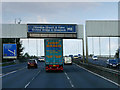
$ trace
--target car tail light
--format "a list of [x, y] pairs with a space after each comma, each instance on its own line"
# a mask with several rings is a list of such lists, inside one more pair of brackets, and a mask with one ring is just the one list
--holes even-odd
[[45, 67], [48, 68], [48, 66]]
[[49, 65], [49, 67], [52, 67], [52, 65]]
[[59, 67], [59, 65], [56, 65], [56, 67]]

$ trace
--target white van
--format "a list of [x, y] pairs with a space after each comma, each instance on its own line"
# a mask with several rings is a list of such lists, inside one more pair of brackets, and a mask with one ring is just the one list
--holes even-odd
[[94, 60], [98, 60], [98, 57], [97, 56], [93, 56], [92, 59]]
[[64, 59], [64, 64], [72, 64], [72, 58], [68, 56], [65, 56]]

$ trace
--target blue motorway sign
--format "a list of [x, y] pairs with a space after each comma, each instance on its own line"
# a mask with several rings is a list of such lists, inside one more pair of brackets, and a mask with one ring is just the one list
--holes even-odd
[[76, 33], [76, 25], [74, 24], [58, 24], [60, 25], [56, 24], [50, 24], [52, 25], [48, 24], [42, 24], [38, 25], [32, 24], [28, 24], [28, 32], [34, 32], [47, 33], [47, 32], [50, 33]]
[[3, 44], [3, 58], [17, 58], [17, 48], [16, 44]]

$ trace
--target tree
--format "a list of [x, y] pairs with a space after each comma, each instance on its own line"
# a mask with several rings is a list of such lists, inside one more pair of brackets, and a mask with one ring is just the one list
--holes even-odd
[[23, 53], [24, 47], [22, 47], [22, 41], [21, 43], [20, 38], [18, 38], [16, 39], [17, 49], [17, 56], [18, 58], [23, 56]]
[[3, 38], [2, 41], [2, 43], [15, 43], [15, 39], [13, 38]]
[[92, 55], [94, 54], [90, 54], [90, 57], [94, 56]]
[[119, 49], [117, 49], [115, 54], [115, 58], [119, 58], [119, 51], [120, 47]]
[[29, 58], [31, 56], [27, 53], [25, 53], [24, 56], [25, 58]]

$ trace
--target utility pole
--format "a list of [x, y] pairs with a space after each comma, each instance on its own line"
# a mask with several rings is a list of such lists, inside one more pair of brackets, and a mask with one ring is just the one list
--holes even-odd
[[30, 50], [29, 45], [29, 37], [28, 40], [28, 53], [30, 56], [29, 48]]
[[38, 43], [36, 38], [36, 46], [37, 58], [38, 56]]
[[82, 43], [83, 53], [83, 64], [85, 62], [85, 58], [84, 51], [84, 39], [82, 39]]
[[94, 41], [92, 36], [92, 50], [94, 56]]
[[101, 48], [100, 37], [99, 38], [99, 54], [101, 58]]
[[88, 41], [87, 34], [87, 30], [86, 32], [86, 36], [85, 34], [86, 42], [86, 63], [88, 63]]
[[109, 58], [111, 58], [111, 49], [110, 42], [111, 44], [110, 40], [110, 36], [109, 38]]

